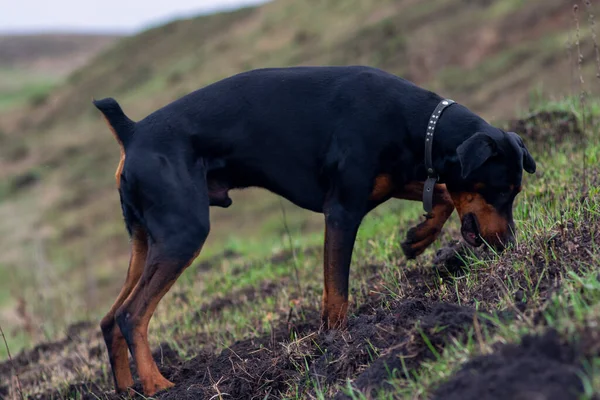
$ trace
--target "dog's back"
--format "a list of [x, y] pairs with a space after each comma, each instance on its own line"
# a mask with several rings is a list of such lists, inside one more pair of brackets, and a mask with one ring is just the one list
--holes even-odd
[[[371, 120], [385, 114], [396, 114], [403, 109], [403, 104], [418, 104], [418, 97], [426, 98], [433, 94], [403, 79], [373, 67], [353, 66], [307, 67], [299, 67], [256, 69], [229, 77], [188, 94], [151, 114], [139, 123], [149, 122], [153, 125], [167, 121], [176, 121], [180, 128], [192, 135], [200, 135], [207, 143], [204, 149], [198, 148], [200, 152], [213, 157], [222, 149], [211, 147], [211, 139], [223, 146], [228, 140], [242, 141], [262, 139], [268, 146], [270, 139], [283, 140], [287, 137], [317, 136], [322, 143], [324, 135], [332, 135], [341, 119]], [[260, 131], [260, 135], [251, 135], [255, 131]]]
[[220, 174], [230, 187], [260, 186], [273, 191], [308, 209], [320, 212], [325, 194], [327, 168], [337, 168], [337, 163], [351, 151], [365, 153], [364, 159], [378, 159], [378, 154], [393, 143], [395, 147], [403, 147], [407, 120], [404, 116], [404, 109], [411, 109], [422, 100], [435, 95], [405, 80], [375, 68], [360, 66], [333, 66], [329, 67], [300, 67], [259, 69], [241, 73], [217, 82], [191, 93], [158, 110], [138, 123], [140, 131], [144, 132], [144, 141], [151, 140], [150, 135], [163, 142], [167, 130], [190, 136], [197, 156], [209, 158], [224, 158], [227, 168]]

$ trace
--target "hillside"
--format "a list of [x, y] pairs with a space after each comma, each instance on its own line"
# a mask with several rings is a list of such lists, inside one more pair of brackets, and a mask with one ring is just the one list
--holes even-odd
[[[537, 175], [527, 177], [515, 208], [518, 235], [517, 244], [501, 255], [482, 249], [472, 251], [455, 244], [460, 231], [456, 217], [447, 225], [439, 241], [417, 261], [407, 262], [398, 246], [408, 228], [420, 221], [421, 204], [406, 206], [391, 205], [376, 210], [361, 226], [352, 269], [350, 317], [348, 331], [319, 330], [321, 287], [322, 248], [311, 235], [293, 235], [293, 249], [256, 259], [256, 249], [227, 253], [189, 268], [159, 307], [152, 322], [149, 335], [160, 372], [177, 385], [152, 399], [373, 399], [502, 400], [508, 399], [597, 400], [600, 393], [600, 281], [597, 273], [600, 250], [600, 172], [598, 165], [600, 150], [600, 104], [594, 101], [588, 109], [587, 147], [579, 145], [584, 120], [575, 100], [537, 103], [533, 109], [541, 118], [526, 138], [538, 165]], [[11, 361], [0, 362], [0, 395], [18, 399], [19, 386], [28, 398], [42, 400], [58, 399], [121, 400], [127, 398], [114, 394], [105, 346], [95, 318], [68, 326], [57, 340], [44, 342], [25, 352], [14, 354]], [[564, 115], [575, 116], [574, 124], [565, 124]], [[589, 165], [584, 174], [582, 167], [584, 151]], [[544, 134], [546, 141], [534, 143], [534, 136]], [[270, 252], [267, 240], [260, 250]], [[138, 382], [132, 390], [142, 390]]]
[[[367, 64], [384, 68], [464, 104], [495, 122], [521, 115], [539, 103], [538, 98], [555, 98], [579, 92], [575, 49], [567, 50], [574, 37], [571, 5], [561, 0], [547, 0], [543, 2], [468, 0], [397, 1], [347, 0], [328, 1], [280, 0], [259, 7], [174, 22], [115, 42], [38, 99], [0, 113], [0, 272], [6, 279], [0, 282], [0, 324], [17, 328], [10, 335], [16, 348], [63, 334], [66, 324], [82, 318], [99, 318], [114, 297], [124, 276], [129, 253], [114, 182], [114, 171], [119, 157], [117, 145], [91, 103], [91, 97], [115, 96], [134, 120], [180, 96], [213, 81], [250, 68], [273, 66], [329, 64]], [[255, 275], [291, 280], [292, 269], [285, 255], [291, 244], [312, 253], [321, 244], [322, 217], [297, 208], [262, 191], [252, 190], [232, 194], [235, 205], [229, 210], [213, 210], [211, 235], [197, 266], [212, 265], [220, 274], [265, 262], [269, 270], [243, 273], [238, 283], [206, 273], [193, 289], [212, 296], [263, 282]], [[365, 229], [363, 247], [381, 246], [381, 252], [367, 254], [379, 262], [404, 263], [398, 254], [396, 226], [404, 226], [418, 218], [418, 208], [399, 203], [383, 207], [375, 212], [371, 223], [389, 224], [386, 229]], [[598, 85], [592, 83], [595, 67], [585, 11], [580, 14], [586, 89], [598, 95]], [[317, 253], [313, 256], [297, 255], [307, 281], [320, 263]], [[225, 334], [220, 345], [249, 334], [243, 322], [231, 336]], [[268, 326], [271, 317], [261, 314], [247, 325]], [[202, 326], [206, 333], [228, 328], [224, 316], [217, 326]], [[314, 305], [320, 283], [316, 282], [305, 300]], [[399, 213], [402, 209], [408, 214], [400, 219], [383, 219], [387, 212]], [[278, 313], [290, 299], [277, 297]], [[378, 239], [370, 243], [366, 232], [377, 233]], [[565, 183], [575, 175], [563, 177]]]
[[60, 84], [65, 77], [75, 70], [85, 65], [91, 57], [104, 49], [116, 40], [118, 36], [112, 35], [44, 34], [46, 35], [0, 35], [0, 110], [20, 106], [28, 101], [33, 103], [42, 101], [48, 90]]

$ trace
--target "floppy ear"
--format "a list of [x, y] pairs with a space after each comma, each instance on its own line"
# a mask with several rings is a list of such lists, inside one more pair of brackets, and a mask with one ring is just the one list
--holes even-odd
[[461, 166], [461, 174], [463, 179], [466, 179], [472, 172], [478, 168], [487, 160], [496, 154], [496, 145], [493, 139], [488, 134], [481, 132], [480, 131], [462, 143], [457, 149], [457, 153]]
[[508, 134], [514, 137], [519, 145], [522, 151], [523, 159], [523, 169], [527, 172], [531, 174], [535, 173], [536, 169], [536, 164], [533, 158], [524, 144], [521, 138], [517, 133], [513, 132], [508, 132]]

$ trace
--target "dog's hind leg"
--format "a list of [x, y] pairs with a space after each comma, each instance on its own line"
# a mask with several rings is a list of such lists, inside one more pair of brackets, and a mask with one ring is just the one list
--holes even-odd
[[[138, 196], [145, 196], [138, 203], [149, 206], [140, 211], [148, 236], [148, 250], [144, 269], [136, 286], [116, 312], [115, 318], [135, 362], [145, 395], [152, 395], [156, 392], [174, 386], [160, 372], [153, 358], [148, 341], [148, 324], [158, 304], [184, 270], [190, 265], [200, 251], [209, 233], [209, 198], [205, 179], [199, 175], [195, 177], [186, 174], [184, 169], [175, 164], [165, 162], [158, 174], [150, 175], [139, 174], [137, 184]], [[146, 194], [151, 193], [151, 197]]]
[[[151, 396], [158, 391], [174, 386], [173, 384], [163, 377], [153, 359], [147, 336], [149, 322], [159, 302], [175, 282], [180, 275], [191, 263], [200, 251], [209, 231], [208, 214], [208, 204], [206, 204], [205, 218], [198, 220], [187, 215], [167, 216], [161, 219], [165, 234], [151, 243], [145, 267], [137, 285], [124, 303], [116, 313], [116, 320], [126, 340], [137, 367], [144, 393]], [[176, 234], [172, 228], [178, 229]], [[169, 226], [169, 222], [175, 223]]]
[[[433, 243], [438, 237], [441, 232], [444, 225], [454, 210], [454, 204], [444, 184], [436, 184], [434, 188], [433, 203], [433, 208], [430, 214], [426, 216], [426, 220], [408, 231], [406, 239], [401, 246], [406, 257], [410, 259], [414, 258], [423, 253], [427, 247]], [[422, 201], [424, 183], [420, 182], [414, 182], [405, 185], [403, 189], [399, 190], [394, 193], [394, 197], [407, 200]]]
[[127, 344], [115, 319], [115, 314], [134, 288], [142, 274], [146, 260], [148, 249], [146, 232], [141, 228], [134, 228], [132, 234], [131, 251], [129, 265], [125, 282], [115, 302], [101, 322], [101, 328], [106, 345], [112, 370], [116, 392], [122, 392], [133, 385], [133, 381], [128, 360], [128, 351]]
[[193, 224], [188, 222], [188, 226], [184, 225], [179, 228], [179, 234], [167, 237], [162, 241], [152, 243], [149, 248], [147, 262], [141, 278], [133, 291], [117, 312], [116, 319], [129, 347], [131, 353], [134, 358], [145, 395], [152, 395], [158, 391], [174, 386], [173, 384], [163, 377], [153, 359], [147, 336], [149, 322], [159, 302], [172, 286], [183, 271], [188, 267], [198, 254], [208, 234], [209, 229], [208, 222]]

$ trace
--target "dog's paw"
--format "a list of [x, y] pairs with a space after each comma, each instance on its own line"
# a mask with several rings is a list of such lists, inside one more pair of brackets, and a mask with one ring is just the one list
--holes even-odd
[[407, 259], [415, 259], [421, 252], [416, 249], [413, 248], [411, 243], [407, 241], [406, 241], [402, 243], [401, 242], [401, 247], [404, 254]]
[[424, 251], [417, 244], [423, 239], [419, 237], [418, 233], [420, 225], [410, 229], [407, 233], [405, 241], [401, 245], [403, 252], [407, 259], [414, 259]]
[[400, 245], [407, 259], [414, 259], [420, 255], [436, 240], [439, 230], [430, 228], [425, 222], [410, 229], [409, 230], [406, 235], [406, 240]]

